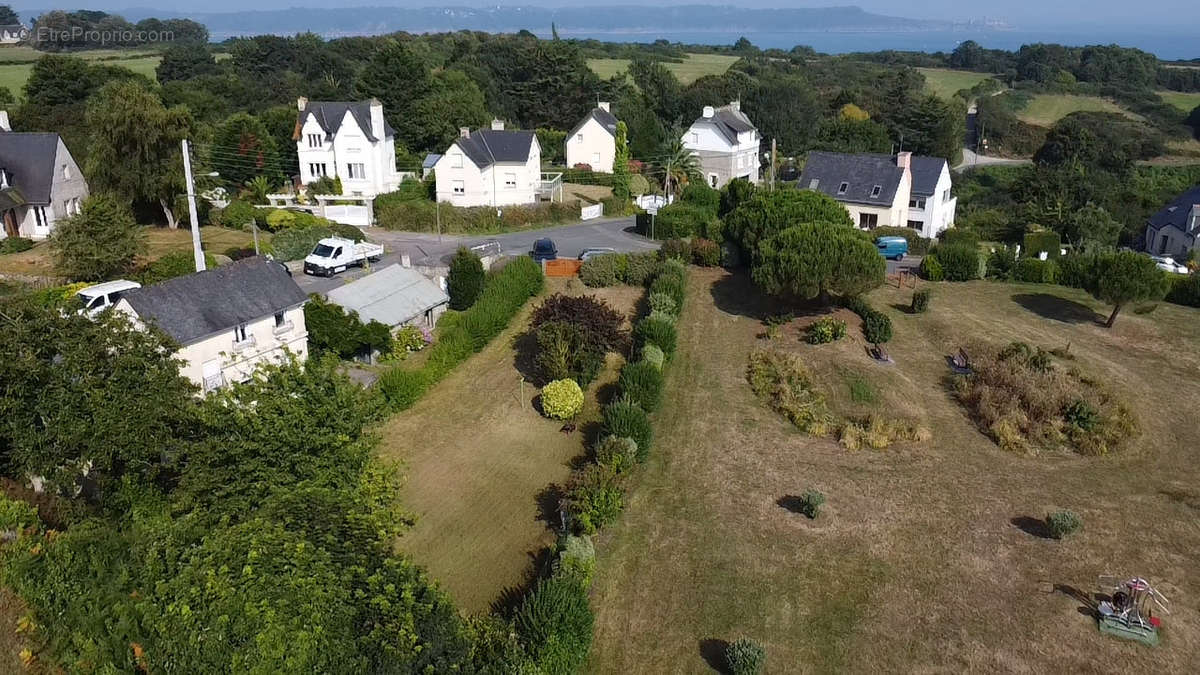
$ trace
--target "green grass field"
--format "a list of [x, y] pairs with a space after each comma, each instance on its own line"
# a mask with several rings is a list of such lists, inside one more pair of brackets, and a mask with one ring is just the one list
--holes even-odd
[[1141, 119], [1139, 116], [1106, 99], [1090, 96], [1049, 94], [1040, 94], [1035, 96], [1024, 110], [1018, 112], [1019, 119], [1028, 123], [1044, 127], [1048, 127], [1060, 119], [1074, 112], [1088, 111], [1120, 113], [1133, 119]]
[[[1200, 311], [1161, 303], [1150, 313], [1123, 312], [1111, 331], [1095, 323], [1110, 310], [1083, 292], [1055, 286], [985, 282], [931, 284], [932, 302], [926, 314], [906, 313], [913, 289], [878, 288], [869, 302], [892, 318], [896, 330], [887, 348], [895, 364], [881, 365], [868, 358], [857, 316], [836, 309], [849, 328], [847, 337], [830, 345], [805, 345], [803, 327], [817, 317], [802, 313], [773, 340], [762, 339], [763, 317], [782, 310], [742, 275], [692, 268], [688, 301], [679, 322], [679, 349], [667, 378], [663, 408], [654, 415], [655, 450], [635, 477], [623, 516], [597, 538], [598, 561], [591, 601], [598, 617], [589, 673], [701, 673], [720, 668], [722, 645], [744, 635], [766, 646], [766, 673], [1107, 672], [1134, 669], [1156, 672], [1195, 672], [1200, 613], [1176, 598], [1200, 598], [1200, 527], [1199, 428], [1188, 415], [1164, 414], [1160, 403], [1166, 385], [1178, 411], [1200, 406], [1200, 356], [1190, 347], [1200, 340]], [[1047, 349], [1070, 345], [1072, 359], [1055, 365], [1095, 374], [1135, 410], [1143, 431], [1119, 456], [1092, 458], [1061, 452], [1028, 457], [1002, 450], [975, 425], [950, 393], [946, 355], [977, 338], [999, 345], [1018, 339]], [[805, 436], [755, 398], [746, 380], [748, 353], [766, 344], [802, 357], [834, 413], [851, 416], [873, 413], [915, 420], [933, 432], [931, 441], [849, 451], [834, 439]], [[1099, 574], [1145, 575], [1174, 602], [1163, 646], [1151, 649], [1100, 634], [1090, 612]], [[1069, 508], [1084, 518], [1083, 530], [1063, 541], [1044, 538], [1035, 524], [1058, 508]], [[793, 512], [795, 498], [809, 488], [819, 489], [828, 499], [816, 521]], [[875, 396], [856, 398], [848, 380], [868, 381]]]
[[[706, 75], [720, 75], [726, 72], [740, 57], [717, 54], [688, 54], [686, 59], [681, 63], [664, 62], [664, 65], [674, 74], [681, 84], [687, 85]], [[588, 59], [588, 65], [600, 78], [607, 79], [628, 68], [631, 62], [627, 59]]]
[[1200, 106], [1200, 92], [1189, 92], [1157, 91], [1163, 101], [1180, 109], [1186, 112], [1190, 112], [1198, 106]]
[[927, 89], [940, 98], [949, 99], [959, 90], [968, 89], [983, 81], [992, 78], [990, 74], [958, 70], [927, 68], [917, 68], [925, 76]]
[[[85, 57], [107, 66], [120, 66], [153, 79], [155, 78], [155, 69], [161, 59], [154, 55], [141, 54], [120, 59], [103, 59], [98, 56], [94, 59], [88, 57], [93, 53], [89, 52]], [[30, 61], [23, 64], [0, 64], [0, 86], [5, 86], [18, 98], [22, 97], [22, 91], [29, 76], [30, 71], [34, 70], [34, 64]], [[103, 50], [107, 53], [113, 50]]]

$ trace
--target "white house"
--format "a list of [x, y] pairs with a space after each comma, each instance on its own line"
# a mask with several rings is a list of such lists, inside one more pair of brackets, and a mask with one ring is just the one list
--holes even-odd
[[618, 120], [611, 112], [609, 102], [600, 102], [566, 137], [564, 142], [566, 165], [571, 168], [580, 165], [590, 166], [593, 172], [612, 173], [616, 154], [616, 146], [615, 142]]
[[58, 134], [12, 132], [9, 126], [7, 113], [0, 110], [0, 216], [4, 225], [0, 231], [0, 239], [12, 236], [19, 236], [32, 239], [44, 239], [54, 230], [55, 221], [80, 212], [83, 200], [88, 196], [88, 186], [77, 164]]
[[27, 27], [19, 23], [0, 26], [0, 45], [11, 45], [19, 43], [27, 37], [29, 32]]
[[865, 230], [881, 226], [907, 227], [918, 230], [924, 238], [932, 238], [953, 224], [957, 199], [951, 196], [951, 178], [946, 160], [932, 157], [915, 157], [906, 151], [895, 155], [810, 152], [799, 181], [799, 187], [823, 192], [844, 205], [856, 225]]
[[1148, 219], [1145, 237], [1145, 251], [1158, 255], [1171, 256], [1180, 261], [1185, 260], [1190, 252], [1198, 247], [1200, 236], [1200, 184], [1185, 192]]
[[384, 119], [383, 108], [378, 100], [351, 102], [317, 102], [302, 97], [297, 100], [299, 114], [293, 137], [296, 142], [301, 183], [308, 184], [326, 176], [340, 179], [344, 195], [370, 197], [396, 190], [405, 176], [396, 170], [394, 132]]
[[460, 129], [460, 135], [437, 161], [434, 168], [437, 200], [461, 207], [532, 204], [538, 201], [541, 184], [541, 163], [540, 146], [533, 131], [505, 131], [503, 122], [494, 119], [490, 129], [480, 129], [473, 132], [466, 128]]
[[743, 178], [755, 184], [759, 182], [760, 161], [759, 156], [761, 138], [755, 126], [741, 110], [739, 101], [734, 101], [727, 105], [716, 108], [705, 105], [701, 116], [689, 128], [682, 138], [683, 146], [697, 156], [704, 178], [712, 188], [719, 188], [736, 178]]
[[281, 264], [256, 256], [212, 269], [168, 280], [151, 286], [125, 291], [115, 306], [116, 311], [125, 311], [141, 324], [155, 326], [179, 343], [178, 357], [184, 361], [180, 372], [208, 393], [229, 383], [248, 380], [260, 364], [283, 361], [290, 354], [301, 360], [307, 359], [307, 334], [303, 310], [307, 297]]

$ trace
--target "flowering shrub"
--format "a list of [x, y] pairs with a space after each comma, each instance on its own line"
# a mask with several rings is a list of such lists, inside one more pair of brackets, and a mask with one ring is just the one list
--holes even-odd
[[411, 325], [404, 325], [397, 333], [394, 339], [394, 345], [393, 350], [399, 352], [410, 352], [419, 351], [428, 345], [432, 343], [432, 334], [427, 327], [419, 327]]
[[546, 416], [554, 419], [565, 420], [572, 419], [582, 410], [584, 399], [583, 391], [574, 380], [564, 379], [552, 381], [543, 388], [541, 397], [542, 408]]

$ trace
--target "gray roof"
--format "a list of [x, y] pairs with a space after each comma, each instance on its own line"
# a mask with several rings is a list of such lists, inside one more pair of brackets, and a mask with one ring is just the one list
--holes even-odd
[[1153, 229], [1160, 229], [1167, 226], [1172, 227], [1184, 233], [1188, 233], [1188, 219], [1194, 207], [1200, 204], [1200, 184], [1185, 192], [1149, 218], [1148, 223]]
[[923, 156], [911, 156], [912, 185], [911, 192], [914, 196], [929, 197], [934, 195], [943, 170], [947, 165], [947, 161], [943, 158]]
[[188, 345], [204, 338], [303, 304], [307, 301], [307, 296], [279, 263], [255, 256], [213, 269], [176, 278], [125, 293], [123, 297], [143, 321], [154, 324], [182, 345]]
[[449, 297], [438, 285], [415, 270], [394, 264], [383, 269], [330, 291], [326, 295], [329, 301], [342, 307], [348, 311], [356, 311], [363, 322], [377, 321], [388, 326], [397, 326], [422, 315], [432, 308], [448, 303]]
[[610, 111], [598, 107], [591, 110], [567, 135], [568, 139], [574, 136], [589, 120], [594, 119], [611, 135], [615, 137], [618, 120]]
[[[347, 110], [351, 113], [369, 141], [373, 142], [378, 140], [373, 134], [370, 109], [372, 101], [344, 102], [331, 102], [309, 101], [304, 109], [300, 114], [299, 123], [302, 127], [309, 113], [313, 116], [330, 139], [335, 136], [345, 118]], [[384, 130], [386, 136], [393, 136], [395, 132], [384, 118]]]
[[470, 133], [468, 138], [459, 138], [455, 141], [472, 162], [483, 169], [497, 162], [524, 162], [528, 161], [535, 135], [533, 131], [517, 131], [480, 129]]
[[29, 203], [40, 204], [50, 204], [54, 172], [54, 167], [59, 139], [59, 135], [55, 133], [0, 132], [0, 168], [7, 172], [11, 186], [16, 187]]
[[434, 153], [428, 153], [424, 158], [422, 164], [422, 169], [432, 169], [442, 157], [442, 154]]
[[732, 143], [737, 143], [739, 133], [753, 131], [756, 127], [740, 109], [735, 110], [731, 104], [715, 108], [713, 118], [707, 118], [702, 116], [695, 121], [699, 123], [713, 123], [724, 136]]
[[[798, 186], [803, 189], [814, 189], [841, 201], [881, 206], [889, 206], [893, 203], [903, 175], [902, 169], [898, 167], [894, 156], [874, 154], [849, 154], [813, 151], [809, 153]], [[845, 192], [839, 191], [843, 183], [847, 184]], [[877, 185], [880, 189], [879, 194], [872, 196]]]

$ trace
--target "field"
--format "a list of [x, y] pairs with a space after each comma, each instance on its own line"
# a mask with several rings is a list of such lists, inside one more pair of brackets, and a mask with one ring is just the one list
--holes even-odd
[[[22, 89], [33, 67], [33, 62], [43, 54], [27, 48], [5, 48], [0, 51], [0, 87], [7, 87], [18, 99], [22, 97]], [[133, 52], [114, 50], [98, 50], [94, 52], [84, 52], [77, 54], [83, 58], [102, 64], [127, 68], [137, 73], [145, 75], [153, 80], [160, 57], [146, 52]], [[27, 61], [23, 63], [12, 63], [23, 60]]]
[[[0, 255], [0, 273], [52, 277], [56, 276], [48, 245], [44, 242], [39, 242], [31, 250], [21, 253]], [[146, 227], [147, 251], [143, 261], [154, 260], [172, 251], [190, 251], [192, 246], [190, 230], [186, 228], [172, 229], [156, 227]], [[231, 247], [253, 247], [253, 237], [250, 232], [210, 226], [201, 227], [201, 239], [204, 250], [209, 253], [220, 254]], [[270, 238], [269, 233], [259, 233], [260, 243], [267, 243]]]
[[1200, 106], [1200, 92], [1188, 92], [1158, 91], [1159, 96], [1167, 103], [1177, 108], [1186, 112], [1190, 112], [1198, 106]]
[[1141, 119], [1139, 116], [1106, 99], [1090, 96], [1051, 94], [1039, 94], [1034, 96], [1026, 108], [1018, 112], [1018, 116], [1022, 121], [1044, 127], [1049, 127], [1062, 118], [1074, 112], [1088, 111], [1120, 113], [1134, 119]]
[[[851, 452], [831, 440], [804, 436], [754, 398], [746, 382], [747, 357], [764, 330], [760, 318], [779, 309], [761, 298], [744, 277], [693, 269], [689, 301], [681, 319], [680, 364], [667, 375], [667, 400], [656, 420], [657, 452], [637, 478], [623, 518], [601, 536], [593, 605], [597, 612], [596, 639], [588, 673], [711, 673], [725, 642], [747, 635], [767, 647], [767, 673], [818, 672], [1196, 672], [1200, 665], [1200, 576], [1199, 430], [1190, 414], [1165, 411], [1162, 397], [1169, 390], [1169, 411], [1188, 411], [1200, 406], [1200, 312], [1163, 304], [1147, 315], [1126, 311], [1111, 332], [1094, 323], [1106, 309], [1081, 292], [1056, 287], [979, 282], [935, 285], [930, 313], [910, 316], [894, 306], [907, 305], [911, 290], [880, 289], [870, 299], [896, 321], [889, 367], [867, 358], [856, 316], [840, 314], [851, 325], [847, 340], [813, 347], [797, 339], [804, 315], [771, 344], [804, 356], [834, 410], [848, 415], [865, 409], [915, 418], [933, 430], [933, 441]], [[946, 391], [946, 355], [971, 336], [1002, 342], [1019, 339], [1047, 348], [1071, 344], [1072, 365], [1101, 374], [1136, 410], [1144, 431], [1133, 449], [1120, 456], [1091, 459], [1070, 455], [1020, 456], [1004, 452], [977, 430]], [[1162, 646], [1154, 649], [1100, 635], [1089, 613], [1099, 574], [1145, 575], [1173, 602]], [[1072, 508], [1085, 520], [1083, 530], [1064, 542], [1045, 538], [1039, 520], [1055, 508]], [[811, 521], [791, 510], [794, 497], [812, 486], [829, 498], [820, 518]]]
[[[518, 364], [517, 340], [526, 332], [529, 315], [540, 299], [535, 298], [493, 342], [447, 377], [414, 406], [391, 419], [382, 429], [381, 455], [402, 463], [407, 482], [401, 502], [417, 519], [415, 526], [401, 537], [398, 548], [429, 569], [433, 577], [448, 591], [462, 610], [471, 613], [485, 611], [509, 590], [522, 587], [539, 562], [538, 555], [555, 540], [549, 526], [557, 521], [556, 499], [551, 487], [568, 479], [573, 461], [584, 454], [582, 436], [599, 417], [596, 391], [604, 392], [616, 376], [620, 357], [610, 356], [609, 368], [593, 384], [578, 425], [583, 432], [561, 433], [561, 423], [542, 418], [531, 403], [538, 392], [534, 385], [521, 386], [522, 372], [528, 372], [528, 364]], [[630, 314], [642, 288], [622, 287], [587, 291]], [[583, 292], [578, 280], [547, 279], [548, 291]]]
[[[739, 57], [719, 54], [688, 54], [683, 63], [664, 62], [665, 67], [674, 74], [681, 84], [686, 85], [706, 75], [722, 75], [735, 63], [739, 60]], [[588, 59], [588, 67], [603, 79], [608, 79], [620, 72], [628, 69], [631, 61], [627, 59]]]
[[968, 89], [992, 77], [991, 74], [957, 70], [930, 68], [917, 68], [926, 77], [926, 85], [930, 92], [943, 99], [949, 99], [959, 90]]

